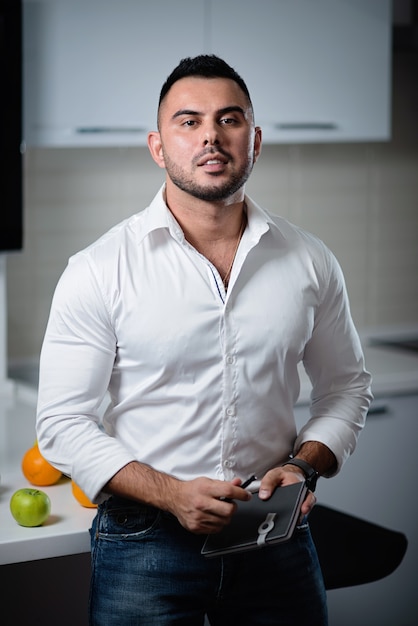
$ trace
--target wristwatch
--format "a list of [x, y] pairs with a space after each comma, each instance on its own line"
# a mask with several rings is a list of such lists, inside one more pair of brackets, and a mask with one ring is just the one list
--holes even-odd
[[303, 472], [305, 476], [307, 485], [309, 490], [313, 492], [315, 491], [318, 478], [319, 478], [319, 474], [310, 464], [303, 460], [298, 458], [291, 458], [282, 465], [294, 465], [300, 468]]

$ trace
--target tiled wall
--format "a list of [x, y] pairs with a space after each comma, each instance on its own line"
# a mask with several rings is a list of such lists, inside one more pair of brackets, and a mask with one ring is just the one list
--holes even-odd
[[[383, 325], [412, 324], [418, 322], [418, 72], [417, 55], [405, 54], [397, 57], [394, 68], [393, 97], [394, 120], [392, 141], [384, 144], [339, 144], [266, 146], [247, 186], [248, 193], [262, 205], [319, 235], [332, 249], [342, 264], [346, 277], [354, 317], [359, 329]], [[38, 357], [54, 287], [71, 254], [88, 244], [114, 224], [147, 205], [163, 180], [163, 172], [154, 163], [145, 148], [131, 149], [31, 149], [25, 156], [25, 249], [8, 257], [8, 348], [10, 361]]]

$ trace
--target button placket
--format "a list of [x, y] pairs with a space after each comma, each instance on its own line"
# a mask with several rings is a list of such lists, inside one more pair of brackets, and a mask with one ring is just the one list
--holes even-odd
[[226, 479], [229, 480], [234, 477], [234, 469], [236, 462], [235, 456], [237, 441], [237, 370], [236, 343], [235, 333], [233, 327], [233, 320], [228, 306], [225, 307], [223, 323], [223, 336], [224, 340], [223, 345], [224, 350], [223, 369], [223, 410], [224, 414], [223, 419], [223, 430], [222, 465]]

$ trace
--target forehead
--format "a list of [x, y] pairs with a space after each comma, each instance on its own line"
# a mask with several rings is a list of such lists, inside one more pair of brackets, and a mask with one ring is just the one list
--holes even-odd
[[181, 78], [174, 83], [161, 104], [160, 113], [164, 116], [173, 114], [180, 109], [191, 110], [202, 113], [221, 109], [232, 106], [239, 106], [246, 111], [250, 109], [250, 104], [248, 99], [237, 83], [231, 79], [214, 77], [210, 78], [196, 76]]

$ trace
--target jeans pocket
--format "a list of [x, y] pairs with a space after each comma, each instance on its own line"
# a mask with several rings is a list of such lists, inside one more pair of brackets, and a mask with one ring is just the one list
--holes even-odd
[[158, 525], [162, 513], [159, 509], [131, 501], [112, 497], [99, 507], [97, 515], [96, 526], [96, 537], [111, 540], [137, 540], [153, 531]]
[[302, 533], [302, 534], [308, 532], [310, 529], [308, 520], [308, 516], [304, 516], [297, 524], [295, 528], [295, 532]]

